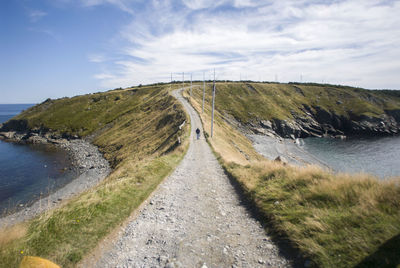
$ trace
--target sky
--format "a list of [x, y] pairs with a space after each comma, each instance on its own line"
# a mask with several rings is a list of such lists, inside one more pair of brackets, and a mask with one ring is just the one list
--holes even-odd
[[46, 99], [77, 95], [142, 84], [170, 81], [172, 72], [173, 80], [181, 80], [183, 71], [187, 80], [191, 74], [194, 80], [211, 79], [214, 67], [217, 79], [291, 82], [314, 82], [347, 85], [375, 89], [400, 89], [400, 0], [177, 0], [0, 0], [0, 103], [38, 103]]

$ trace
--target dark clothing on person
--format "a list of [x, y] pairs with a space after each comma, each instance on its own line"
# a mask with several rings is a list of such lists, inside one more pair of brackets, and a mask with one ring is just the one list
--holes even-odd
[[200, 137], [200, 129], [198, 128], [196, 129], [197, 139], [201, 138]]

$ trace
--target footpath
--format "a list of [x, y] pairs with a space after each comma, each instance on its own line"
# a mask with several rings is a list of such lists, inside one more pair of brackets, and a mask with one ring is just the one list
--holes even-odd
[[290, 261], [284, 258], [260, 224], [255, 220], [241, 203], [238, 195], [220, 166], [203, 136], [197, 141], [195, 133], [196, 128], [202, 129], [201, 121], [197, 113], [181, 95], [181, 90], [177, 90], [172, 93], [183, 105], [191, 119], [191, 127], [190, 144], [187, 154], [174, 172], [164, 181], [138, 213], [136, 218], [127, 224], [113, 244], [110, 250], [102, 254], [101, 258], [91, 265], [94, 267], [225, 267], [291, 267]]

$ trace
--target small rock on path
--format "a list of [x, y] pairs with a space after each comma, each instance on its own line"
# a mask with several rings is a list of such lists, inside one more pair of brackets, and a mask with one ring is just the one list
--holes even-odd
[[164, 181], [136, 218], [127, 225], [111, 249], [102, 256], [92, 267], [241, 267], [291, 267], [290, 261], [279, 255], [278, 249], [274, 244], [258, 222], [250, 216], [246, 209], [241, 204], [238, 196], [204, 139], [196, 140], [194, 132], [197, 127], [202, 129], [201, 122], [196, 112], [181, 96], [180, 91], [174, 91], [174, 96], [180, 100], [191, 117], [192, 129], [190, 140], [191, 144], [186, 155], [175, 171]]

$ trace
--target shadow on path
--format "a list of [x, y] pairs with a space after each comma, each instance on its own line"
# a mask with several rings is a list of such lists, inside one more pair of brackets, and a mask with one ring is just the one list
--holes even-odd
[[[263, 226], [267, 233], [271, 238], [274, 244], [278, 246], [280, 254], [292, 262], [293, 267], [297, 268], [301, 268], [305, 267], [305, 263], [307, 259], [303, 257], [301, 252], [297, 248], [293, 246], [284, 234], [280, 234], [274, 231], [274, 228], [267, 216], [259, 210], [254, 202], [244, 190], [237, 180], [222, 166], [225, 173], [228, 177], [231, 184], [234, 188], [239, 197], [241, 203], [246, 209], [253, 218], [254, 218]], [[308, 267], [314, 267], [312, 264]]]
[[400, 234], [395, 236], [387, 241], [377, 249], [377, 251], [367, 257], [356, 266], [354, 266], [358, 268], [367, 267], [400, 267]]

